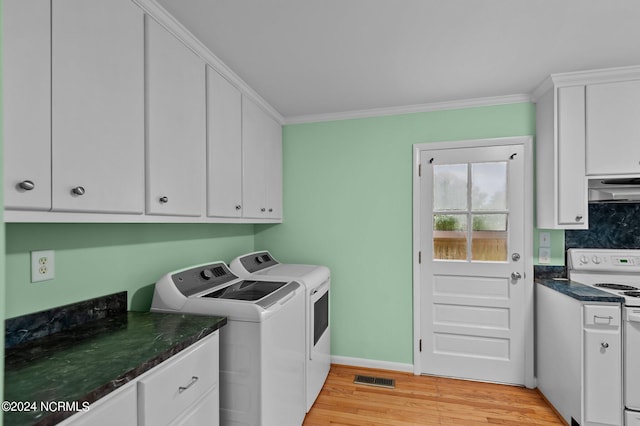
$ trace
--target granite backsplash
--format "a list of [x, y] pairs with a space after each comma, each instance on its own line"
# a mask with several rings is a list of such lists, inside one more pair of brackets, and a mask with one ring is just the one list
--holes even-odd
[[[565, 250], [571, 248], [635, 249], [640, 249], [640, 203], [589, 203], [589, 230], [565, 230]], [[563, 277], [567, 276], [566, 266], [557, 266], [535, 265], [534, 270], [534, 277], [537, 279]]]
[[5, 320], [5, 348], [9, 348], [51, 335], [60, 332], [65, 331], [116, 315], [124, 315], [127, 311], [127, 292], [121, 292], [105, 296], [26, 315]]

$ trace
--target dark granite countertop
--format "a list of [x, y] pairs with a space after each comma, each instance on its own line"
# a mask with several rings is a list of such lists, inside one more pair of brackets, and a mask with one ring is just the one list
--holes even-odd
[[[78, 402], [80, 410], [83, 402], [92, 403], [125, 384], [226, 324], [226, 318], [188, 315], [133, 312], [124, 312], [64, 331], [59, 332], [6, 349], [5, 362], [4, 401], [36, 402], [59, 401]], [[49, 413], [37, 410], [29, 412], [4, 412], [4, 424], [13, 426], [34, 424], [43, 425], [53, 425], [74, 413], [70, 412]]]
[[601, 290], [597, 288], [589, 286], [565, 279], [557, 279], [550, 278], [546, 279], [535, 279], [536, 283], [547, 287], [573, 298], [581, 301], [600, 302], [624, 303], [624, 298]]

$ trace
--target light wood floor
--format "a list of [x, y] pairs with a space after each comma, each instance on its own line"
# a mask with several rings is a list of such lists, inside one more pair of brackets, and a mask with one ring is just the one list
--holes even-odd
[[[536, 390], [510, 386], [424, 376], [414, 376], [414, 374], [336, 365], [332, 365], [328, 378], [314, 405], [305, 418], [304, 426], [329, 425], [357, 425], [384, 426], [411, 425], [452, 425], [467, 426], [495, 424], [504, 425], [538, 425], [555, 426], [564, 424]], [[395, 379], [395, 389], [352, 384], [355, 374], [370, 375]]]

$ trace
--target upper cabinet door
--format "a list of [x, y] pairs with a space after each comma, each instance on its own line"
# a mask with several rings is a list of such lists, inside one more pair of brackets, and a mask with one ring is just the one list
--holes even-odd
[[630, 81], [599, 84], [591, 84], [587, 86], [586, 101], [587, 150], [586, 167], [588, 175], [635, 174], [640, 173], [640, 79]]
[[207, 185], [207, 216], [228, 217], [242, 217], [242, 168], [241, 95], [239, 91], [212, 68], [207, 67], [207, 123], [208, 127], [207, 138], [207, 168], [208, 172]]
[[144, 116], [144, 87], [143, 12], [129, 0], [54, 0], [52, 5], [52, 127], [53, 209], [67, 211], [142, 213], [144, 196]]
[[50, 22], [50, 0], [3, 0], [3, 77], [2, 75], [4, 122], [3, 130], [4, 150], [4, 195], [5, 209], [49, 210], [51, 206], [51, 93], [50, 54], [51, 29]]
[[268, 128], [267, 137], [267, 153], [265, 157], [266, 162], [265, 171], [266, 197], [267, 217], [271, 219], [282, 219], [282, 174], [283, 170], [282, 157], [282, 126], [270, 117], [267, 123]]
[[243, 176], [243, 216], [248, 218], [277, 219], [281, 218], [282, 212], [282, 155], [281, 126], [249, 98], [243, 97], [242, 106]]
[[206, 111], [205, 64], [197, 55], [151, 18], [146, 18], [146, 62], [147, 138], [147, 186], [146, 211], [150, 214], [201, 216], [204, 210], [204, 194], [206, 151]]

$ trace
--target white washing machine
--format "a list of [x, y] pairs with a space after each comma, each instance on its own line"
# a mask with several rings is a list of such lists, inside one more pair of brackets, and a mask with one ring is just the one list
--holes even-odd
[[279, 262], [267, 251], [260, 251], [243, 255], [232, 260], [230, 267], [233, 272], [241, 277], [257, 279], [279, 279], [285, 281], [295, 280], [305, 286], [305, 362], [306, 393], [305, 391], [306, 409], [307, 413], [316, 399], [327, 377], [330, 367], [330, 335], [329, 312], [330, 271], [326, 266], [297, 264], [283, 264]]
[[240, 279], [232, 273], [223, 261], [190, 267], [166, 274], [156, 283], [151, 310], [155, 312], [227, 316], [227, 324], [220, 329], [220, 421], [222, 425], [247, 426], [302, 425], [305, 414], [305, 373], [305, 334], [304, 323], [300, 320], [305, 314], [305, 293], [303, 284], [290, 280], [268, 279], [261, 280]]

